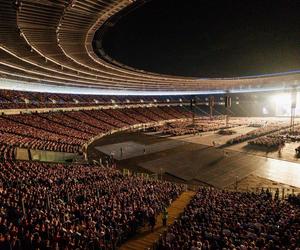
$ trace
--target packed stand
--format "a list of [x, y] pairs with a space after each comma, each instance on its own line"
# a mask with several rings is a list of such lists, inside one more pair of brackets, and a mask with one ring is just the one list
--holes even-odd
[[288, 197], [288, 202], [292, 204], [300, 206], [300, 194], [290, 194]]
[[14, 153], [14, 149], [15, 151], [14, 147], [4, 144], [0, 144], [0, 162], [12, 160], [14, 160], [15, 156]]
[[189, 102], [189, 97], [178, 97], [174, 98], [166, 96], [157, 97], [145, 96], [116, 96], [90, 95], [68, 94], [42, 93], [35, 92], [31, 92], [8, 90], [0, 90], [0, 109], [18, 109], [41, 108], [62, 108], [69, 107], [92, 106], [103, 106], [119, 104], [136, 104], [159, 103], [176, 103]]
[[[53, 151], [72, 152], [76, 152], [80, 151], [81, 146], [84, 142], [84, 140], [76, 138], [73, 138], [66, 133], [64, 134], [57, 132], [55, 129], [51, 130], [47, 130], [40, 124], [36, 124], [32, 125], [23, 123], [23, 119], [30, 121], [31, 116], [27, 115], [20, 120], [12, 118], [15, 116], [0, 116], [0, 129], [1, 133], [0, 142], [7, 144], [11, 146], [29, 148], [42, 149], [46, 148]], [[49, 123], [47, 123], [47, 127], [49, 128]], [[21, 118], [21, 115], [17, 116]]]
[[[169, 118], [169, 114], [164, 111], [157, 108], [145, 108], [145, 110], [138, 108], [124, 108], [120, 109], [82, 110], [81, 111], [40, 113], [13, 115], [4, 115], [0, 116], [0, 133], [1, 131], [0, 144], [18, 147], [45, 150], [74, 153], [81, 152], [82, 146], [88, 141], [98, 135], [105, 134], [115, 129], [126, 128], [132, 125], [154, 122]], [[186, 117], [185, 110], [180, 108], [175, 108], [177, 116]], [[160, 113], [160, 116], [156, 115], [157, 119], [153, 120], [154, 110]]]
[[135, 110], [141, 115], [145, 117], [148, 117], [151, 121], [156, 122], [160, 121], [161, 119], [162, 121], [162, 117], [153, 112], [151, 108], [136, 108]]
[[155, 247], [156, 250], [167, 250], [234, 249], [299, 249], [300, 245], [300, 213], [299, 206], [284, 200], [272, 199], [272, 195], [267, 191], [263, 191], [259, 194], [251, 193], [230, 192], [219, 190], [205, 188], [201, 188], [186, 208], [179, 219], [173, 223], [160, 238]]
[[89, 165], [77, 165], [49, 164], [29, 162], [14, 162], [8, 161], [0, 164], [0, 249], [114, 249], [127, 239], [135, 234], [139, 227], [147, 224], [149, 220], [158, 214], [174, 200], [178, 197], [182, 190], [182, 186], [163, 181], [149, 180], [133, 176], [124, 176], [113, 166], [108, 167]]

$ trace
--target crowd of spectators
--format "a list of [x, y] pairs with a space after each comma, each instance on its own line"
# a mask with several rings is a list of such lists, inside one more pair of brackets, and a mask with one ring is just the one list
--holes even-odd
[[[166, 135], [175, 136], [187, 135], [192, 134], [196, 134], [204, 132], [214, 131], [225, 128], [224, 120], [218, 119], [209, 120], [207, 117], [205, 117], [194, 119], [194, 123], [189, 120], [185, 121], [171, 122], [155, 128], [155, 131]], [[234, 125], [229, 125], [229, 127], [233, 127], [236, 125], [232, 124]]]
[[136, 111], [140, 114], [145, 117], [147, 117], [152, 121], [156, 122], [162, 120], [162, 117], [153, 112], [152, 111], [151, 109], [147, 108], [136, 108]]
[[288, 202], [292, 204], [300, 206], [300, 196], [299, 194], [295, 195], [296, 194], [290, 194], [288, 197]]
[[37, 108], [57, 108], [70, 107], [107, 105], [118, 104], [133, 104], [156, 103], [168, 103], [189, 102], [191, 97], [178, 96], [174, 97], [170, 96], [124, 96], [90, 95], [68, 94], [41, 93], [35, 92], [16, 91], [10, 90], [0, 90], [0, 109], [14, 109]]
[[295, 141], [293, 142], [300, 141], [300, 127], [298, 123], [292, 128], [290, 128], [280, 131], [280, 136], [285, 138], [286, 140]]
[[274, 123], [265, 124], [265, 126], [260, 127], [245, 134], [243, 134], [228, 140], [227, 143], [228, 144], [234, 144], [243, 142], [250, 139], [255, 139], [255, 138], [267, 135], [281, 130], [289, 127], [288, 123], [284, 122], [282, 123], [276, 122], [272, 122]]
[[[99, 128], [94, 126], [90, 126], [86, 124], [84, 119], [80, 120], [76, 115], [80, 114], [81, 112], [76, 111], [74, 112], [55, 112], [40, 114], [40, 116], [48, 121], [55, 123], [57, 123], [61, 125], [67, 129], [74, 129], [74, 128], [80, 132], [87, 135], [87, 137], [103, 133], [105, 131], [103, 128]], [[74, 117], [70, 116], [69, 117], [69, 113], [75, 113]]]
[[23, 162], [3, 161], [0, 165], [0, 250], [43, 249], [114, 249], [128, 238], [134, 235], [140, 226], [146, 225], [154, 217], [178, 197], [182, 190], [183, 186], [162, 181], [145, 179], [133, 176], [123, 176], [114, 166], [78, 165], [49, 164], [34, 162]]
[[261, 123], [252, 122], [247, 126], [255, 128], [260, 128], [265, 126], [263, 125], [265, 124]]
[[248, 144], [252, 145], [261, 146], [268, 148], [278, 148], [283, 147], [285, 143], [285, 139], [284, 138], [277, 135], [269, 135], [267, 136], [263, 136], [255, 139], [248, 142]]
[[[1, 133], [0, 142], [11, 146], [28, 148], [39, 149], [46, 149], [54, 151], [71, 152], [79, 152], [84, 141], [80, 139], [71, 137], [67, 132], [63, 134], [55, 130], [47, 130], [39, 124], [32, 125], [23, 123], [17, 119], [13, 120], [12, 116], [0, 116], [0, 129]], [[33, 116], [27, 115], [26, 119], [30, 120]], [[46, 125], [49, 129], [50, 122]]]
[[297, 123], [297, 125], [292, 130], [291, 127], [287, 126], [287, 127], [276, 132], [269, 134], [265, 136], [262, 136], [248, 142], [248, 144], [262, 146], [266, 148], [279, 148], [279, 150], [284, 146], [285, 142], [290, 141], [299, 141], [300, 139], [300, 128]]
[[172, 225], [167, 230], [161, 237], [154, 248], [160, 250], [191, 250], [214, 249], [239, 249], [243, 250], [250, 249], [299, 249], [300, 245], [300, 210], [298, 205], [290, 199], [291, 202], [275, 198], [273, 199], [271, 193], [263, 190], [260, 194], [250, 193], [230, 192], [219, 190], [205, 188], [201, 188], [186, 208], [179, 219]]
[[34, 113], [36, 114], [31, 114], [11, 115], [7, 115], [6, 118], [17, 123], [26, 125], [30, 127], [35, 128], [39, 130], [43, 130], [51, 133], [56, 132], [54, 133], [59, 135], [66, 136], [67, 136], [79, 144], [80, 144], [81, 141], [84, 141], [91, 137], [91, 133], [87, 133], [79, 130], [75, 127], [63, 125], [49, 119], [47, 119], [47, 116], [51, 118], [52, 114], [53, 113], [47, 113], [44, 117], [39, 114]]
[[236, 131], [229, 129], [225, 128], [227, 129], [223, 129], [223, 128], [219, 130], [218, 133], [218, 134], [223, 135], [232, 135], [236, 133]]
[[[159, 108], [164, 111], [164, 112], [169, 114], [172, 118], [172, 119], [176, 118], [174, 119], [182, 118], [182, 112], [180, 112], [179, 107], [177, 108], [173, 106], [172, 108], [171, 106], [169, 107], [164, 106]], [[193, 114], [192, 113], [189, 109], [190, 108], [185, 107], [181, 107], [181, 109], [185, 109], [184, 117], [187, 118], [191, 118]]]
[[14, 152], [15, 148], [8, 145], [4, 144], [0, 144], [0, 162], [4, 161], [13, 160], [14, 160], [15, 156]]
[[[111, 109], [91, 110], [64, 112], [34, 113], [30, 114], [10, 115], [4, 115], [0, 116], [0, 129], [1, 135], [0, 140], [0, 144], [18, 147], [45, 150], [74, 153], [81, 152], [83, 145], [92, 138], [100, 134], [105, 134], [112, 130], [131, 126], [132, 125], [145, 123], [170, 119], [170, 115], [166, 111], [167, 109], [170, 113], [171, 108], [162, 109], [158, 108], [123, 108], [121, 109]], [[171, 109], [175, 110], [178, 117], [187, 117], [186, 110], [181, 107], [175, 107]], [[154, 112], [160, 113], [160, 117], [156, 116], [158, 119], [153, 120]]]

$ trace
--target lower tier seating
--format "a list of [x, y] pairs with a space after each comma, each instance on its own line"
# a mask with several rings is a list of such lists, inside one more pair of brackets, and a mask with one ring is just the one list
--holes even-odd
[[239, 249], [243, 250], [250, 249], [299, 249], [300, 245], [300, 210], [296, 198], [291, 198], [287, 201], [278, 199], [278, 195], [273, 198], [271, 194], [267, 191], [263, 191], [259, 194], [250, 193], [230, 192], [215, 189], [201, 188], [197, 193], [178, 220], [172, 225], [167, 230], [162, 236], [155, 247], [156, 250], [221, 249]]
[[139, 227], [146, 224], [179, 196], [182, 191], [182, 186], [163, 181], [149, 180], [133, 176], [123, 176], [115, 167], [105, 167], [90, 165], [78, 165], [48, 164], [32, 162], [20, 162], [6, 161], [0, 164], [0, 249], [114, 249], [128, 238], [134, 235]]

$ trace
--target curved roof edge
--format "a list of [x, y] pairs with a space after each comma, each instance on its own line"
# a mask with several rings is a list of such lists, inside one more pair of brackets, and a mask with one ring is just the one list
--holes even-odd
[[232, 89], [227, 91], [223, 90], [203, 91], [205, 90], [199, 91], [147, 91], [125, 90], [103, 89], [84, 87], [65, 86], [45, 84], [40, 83], [36, 82], [26, 82], [14, 80], [9, 80], [4, 78], [0, 78], [0, 89], [14, 90], [19, 91], [39, 92], [54, 93], [67, 94], [98, 95], [131, 96], [158, 96], [191, 95], [209, 95], [207, 94], [244, 93], [263, 92], [295, 90], [295, 88], [300, 91], [300, 86], [277, 86], [266, 88], [248, 88], [250, 87]]

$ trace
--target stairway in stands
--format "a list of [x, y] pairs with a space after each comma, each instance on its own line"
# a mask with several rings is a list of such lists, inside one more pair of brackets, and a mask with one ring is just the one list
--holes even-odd
[[[129, 240], [120, 247], [120, 250], [144, 250], [151, 249], [154, 243], [158, 240], [160, 235], [167, 228], [162, 226], [162, 216], [163, 215], [159, 214], [156, 220], [156, 225], [152, 233], [148, 227], [143, 228], [136, 236]], [[172, 224], [176, 218], [178, 218], [190, 201], [195, 194], [195, 192], [191, 191], [187, 191], [182, 193], [178, 199], [174, 201], [168, 209], [169, 217], [168, 221], [168, 225]]]

